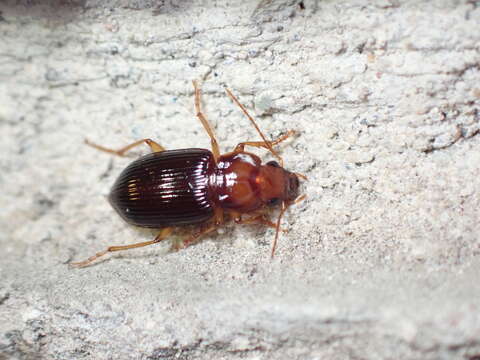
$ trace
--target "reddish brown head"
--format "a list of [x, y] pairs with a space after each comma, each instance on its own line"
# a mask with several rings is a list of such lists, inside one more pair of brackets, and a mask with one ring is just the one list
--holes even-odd
[[255, 180], [258, 185], [259, 195], [262, 202], [267, 205], [272, 206], [279, 204], [283, 202], [289, 203], [294, 201], [298, 196], [299, 180], [296, 174], [290, 172], [281, 167], [276, 161], [271, 161], [264, 165], [261, 166]]

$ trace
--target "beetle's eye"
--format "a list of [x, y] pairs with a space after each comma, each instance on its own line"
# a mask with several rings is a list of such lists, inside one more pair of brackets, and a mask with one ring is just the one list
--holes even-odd
[[280, 199], [278, 198], [272, 198], [268, 200], [267, 205], [269, 206], [273, 206], [277, 205], [280, 201]]
[[268, 167], [269, 166], [276, 167], [280, 167], [280, 165], [275, 161], [271, 161], [267, 162]]

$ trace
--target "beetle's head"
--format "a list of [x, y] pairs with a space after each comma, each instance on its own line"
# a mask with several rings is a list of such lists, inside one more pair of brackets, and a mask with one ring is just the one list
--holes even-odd
[[259, 195], [263, 203], [269, 206], [274, 206], [284, 202], [289, 203], [294, 201], [298, 196], [299, 184], [299, 180], [297, 175], [284, 169], [275, 161], [271, 161], [265, 164], [267, 165], [262, 165], [256, 180], [259, 186]]

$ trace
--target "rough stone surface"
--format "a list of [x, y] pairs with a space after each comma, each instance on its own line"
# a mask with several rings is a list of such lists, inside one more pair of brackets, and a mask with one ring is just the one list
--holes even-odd
[[[15, 1], [0, 2], [0, 246], [0, 359], [480, 359], [480, 7], [477, 1], [360, 0], [346, 1], [153, 1], [149, 0]], [[223, 152], [241, 141], [259, 139], [253, 128], [223, 93], [227, 85], [252, 112], [269, 138], [293, 128], [300, 134], [280, 147], [286, 166], [309, 177], [302, 187], [308, 199], [290, 210], [283, 223], [291, 231], [281, 236], [276, 258], [268, 258], [274, 231], [256, 226], [230, 226], [182, 252], [168, 253], [169, 243], [112, 255], [85, 269], [70, 269], [67, 262], [83, 259], [110, 245], [150, 240], [156, 233], [129, 227], [113, 212], [105, 198], [114, 179], [132, 158], [115, 158], [83, 145], [84, 138], [116, 148], [146, 136], [155, 139], [168, 148], [209, 147], [208, 138], [194, 115], [191, 79], [203, 80], [205, 112], [213, 123]], [[132, 151], [133, 158], [147, 151], [146, 147]], [[266, 159], [272, 158], [264, 151], [258, 151]]]

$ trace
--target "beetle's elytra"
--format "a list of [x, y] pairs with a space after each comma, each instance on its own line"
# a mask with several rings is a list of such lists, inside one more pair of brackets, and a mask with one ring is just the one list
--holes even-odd
[[215, 206], [208, 185], [210, 176], [215, 167], [212, 153], [205, 149], [183, 149], [151, 153], [141, 157], [129, 165], [119, 176], [112, 188], [109, 198], [111, 204], [124, 220], [133, 225], [152, 228], [187, 225], [202, 223], [212, 218]]
[[[262, 224], [276, 228], [276, 233], [271, 254], [273, 258], [279, 233], [281, 217], [288, 207], [304, 198], [298, 196], [299, 184], [299, 177], [306, 179], [303, 175], [285, 170], [283, 166], [283, 160], [272, 147], [293, 135], [295, 131], [290, 131], [272, 142], [267, 140], [245, 108], [227, 88], [227, 93], [249, 119], [263, 140], [261, 141], [239, 143], [232, 152], [221, 155], [214, 133], [200, 107], [200, 91], [197, 83], [193, 82], [195, 93], [195, 106], [198, 117], [211, 139], [212, 150], [194, 148], [175, 150], [167, 150], [150, 139], [142, 139], [119, 150], [114, 150], [85, 141], [90, 145], [102, 151], [122, 156], [130, 149], [144, 143], [150, 146], [152, 153], [143, 156], [131, 163], [119, 176], [112, 188], [109, 198], [111, 205], [125, 221], [133, 225], [151, 228], [161, 228], [160, 232], [154, 240], [129, 245], [111, 246], [84, 261], [71, 264], [80, 267], [88, 265], [106, 253], [145, 246], [156, 243], [168, 237], [175, 228], [187, 225], [197, 225], [197, 229], [182, 243], [184, 247], [196, 241], [202, 236], [219, 228], [230, 218], [239, 224]], [[257, 155], [244, 151], [245, 146], [262, 147], [270, 151], [280, 162], [273, 161], [263, 164]], [[275, 224], [267, 218], [268, 208], [281, 204], [281, 211]]]

